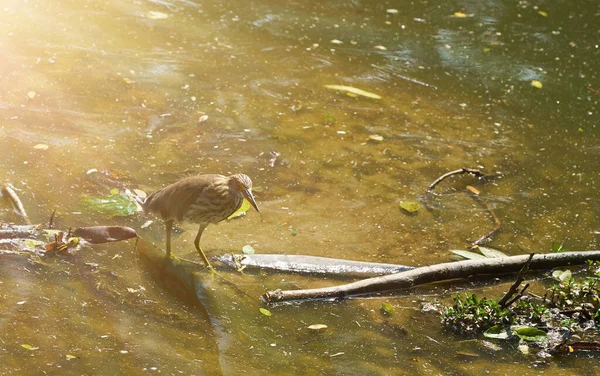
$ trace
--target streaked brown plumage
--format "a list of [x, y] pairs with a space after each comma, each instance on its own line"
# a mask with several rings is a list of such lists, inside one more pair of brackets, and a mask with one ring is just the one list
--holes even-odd
[[253, 181], [245, 174], [236, 174], [228, 177], [215, 174], [207, 174], [186, 178], [150, 194], [142, 205], [145, 212], [152, 213], [161, 217], [165, 220], [166, 228], [166, 238], [167, 256], [170, 257], [171, 251], [170, 243], [172, 226], [174, 221], [190, 221], [200, 225], [194, 244], [207, 267], [211, 267], [210, 262], [200, 247], [199, 242], [204, 229], [211, 223], [217, 223], [227, 218], [241, 206], [245, 197], [258, 212], [259, 211], [251, 190]]

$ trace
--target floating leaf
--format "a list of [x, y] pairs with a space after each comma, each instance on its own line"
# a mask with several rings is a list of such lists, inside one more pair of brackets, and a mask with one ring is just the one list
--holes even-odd
[[469, 358], [478, 358], [479, 356], [480, 355], [475, 353], [462, 351], [457, 351], [456, 353], [457, 355]]
[[373, 93], [369, 92], [356, 88], [348, 86], [340, 85], [324, 85], [325, 88], [346, 92], [354, 93], [354, 94], [370, 98], [377, 99], [381, 99], [381, 96], [378, 95]]
[[466, 188], [468, 191], [476, 195], [479, 195], [480, 193], [480, 191], [474, 187], [469, 185], [467, 185]]
[[328, 326], [324, 324], [312, 324], [314, 325], [310, 325], [306, 328], [313, 330], [320, 330], [328, 328]]
[[128, 216], [138, 212], [138, 207], [132, 202], [128, 196], [124, 195], [116, 195], [112, 194], [102, 198], [87, 197], [81, 200], [81, 205], [85, 207], [89, 211], [112, 216]]
[[453, 14], [453, 15], [458, 18], [466, 18], [467, 16], [466, 14], [460, 11], [458, 11]]
[[554, 270], [552, 273], [552, 277], [557, 280], [562, 282], [567, 281], [572, 278], [572, 272], [569, 270]]
[[420, 204], [418, 202], [412, 201], [402, 201], [400, 204], [400, 208], [408, 212], [409, 213], [413, 213], [417, 212], [420, 208]]
[[343, 44], [343, 42], [339, 40], [335, 39], [331, 40], [330, 43], [334, 44], [339, 44], [337, 45]]
[[486, 330], [483, 334], [485, 337], [489, 338], [502, 339], [506, 339], [509, 337], [509, 333], [507, 331], [504, 327], [497, 325], [495, 325]]
[[384, 140], [383, 136], [376, 134], [374, 134], [369, 136], [369, 140], [377, 141], [379, 142]]
[[264, 315], [265, 316], [269, 317], [273, 315], [272, 314], [268, 309], [264, 308], [260, 307], [262, 308], [259, 308], [260, 313]]
[[25, 348], [25, 349], [33, 351], [34, 350], [38, 350], [39, 348], [40, 347], [35, 347], [28, 344], [21, 344], [21, 347]]
[[374, 46], [374, 48], [379, 50], [386, 51], [387, 49], [387, 47], [381, 45], [378, 45]]
[[169, 15], [168, 14], [156, 11], [150, 11], [147, 13], [147, 17], [150, 19], [158, 20], [159, 19], [165, 19], [169, 17]]
[[483, 50], [484, 53], [489, 53], [491, 50], [492, 49], [488, 47], [484, 47]]
[[209, 118], [209, 116], [207, 115], [204, 115], [200, 116], [200, 117], [198, 121], [200, 123], [207, 121]]
[[479, 246], [477, 248], [485, 257], [489, 258], [493, 258], [508, 257], [507, 255], [502, 252], [492, 248]]
[[532, 80], [531, 82], [531, 86], [535, 87], [536, 88], [540, 89], [544, 86], [543, 85], [540, 81], [536, 80]]
[[36, 149], [41, 150], [48, 150], [49, 146], [46, 144], [37, 144], [32, 148]]
[[548, 17], [548, 13], [545, 11], [540, 10], [539, 9], [538, 14], [544, 17]]
[[389, 14], [397, 14], [399, 13], [398, 9], [388, 9], [385, 11]]
[[30, 99], [34, 99], [37, 95], [38, 94], [34, 91], [29, 91], [27, 94], [27, 95]]
[[242, 252], [245, 254], [255, 254], [255, 252], [254, 248], [250, 245], [244, 245], [242, 248]]
[[389, 303], [387, 302], [385, 302], [381, 304], [380, 311], [385, 315], [389, 315], [393, 313], [394, 311], [394, 307]]
[[77, 359], [77, 357], [73, 355], [69, 354], [68, 355], [67, 353], [66, 358], [70, 360], [73, 359]]
[[547, 340], [547, 334], [543, 331], [534, 327], [522, 327], [515, 331], [516, 335], [520, 338], [527, 341], [533, 341], [538, 342]]
[[251, 206], [250, 202], [244, 198], [242, 204], [238, 210], [237, 210], [226, 219], [229, 220], [245, 215], [246, 212], [250, 210]]
[[481, 254], [476, 253], [464, 250], [451, 250], [449, 251], [464, 258], [472, 260], [478, 259], [482, 259], [487, 258]]
[[118, 188], [112, 188], [109, 193], [112, 195], [118, 195], [119, 193], [120, 192]]

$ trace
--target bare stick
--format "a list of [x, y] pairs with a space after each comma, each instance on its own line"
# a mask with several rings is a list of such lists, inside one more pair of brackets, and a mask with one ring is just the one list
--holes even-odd
[[53, 229], [54, 224], [54, 220], [57, 209], [58, 208], [55, 208], [50, 217], [48, 227], [49, 229]]
[[535, 253], [531, 253], [528, 259], [525, 263], [521, 269], [518, 274], [515, 282], [511, 286], [508, 291], [504, 296], [498, 303], [501, 307], [505, 308], [508, 306], [507, 302], [517, 291], [520, 285], [524, 281], [523, 274], [527, 272], [532, 261], [534, 254]]
[[472, 241], [472, 246], [480, 245], [488, 241], [496, 232], [500, 230], [502, 226], [501, 222], [493, 210], [488, 203], [484, 200], [477, 194], [472, 193], [471, 196], [479, 203], [485, 208], [492, 218], [494, 222], [494, 226], [490, 231], [473, 242]]
[[526, 284], [516, 296], [512, 299], [506, 303], [506, 307], [508, 307], [521, 298], [522, 298], [525, 292], [528, 288], [530, 285], [531, 284]]
[[[423, 284], [461, 278], [467, 278], [474, 275], [488, 275], [495, 277], [500, 274], [518, 272], [532, 255], [521, 255], [509, 257], [481, 259], [439, 264], [430, 266], [417, 268], [412, 270], [389, 275], [366, 279], [348, 284], [316, 289], [302, 290], [290, 290], [284, 291], [280, 290], [270, 291], [263, 295], [263, 299], [269, 302], [277, 302], [293, 300], [341, 298], [356, 295], [363, 295], [408, 288]], [[539, 254], [532, 257], [529, 269], [533, 270], [546, 269], [571, 265], [583, 265], [588, 260], [600, 261], [600, 251], [591, 251], [587, 252], [570, 252], [547, 254]]]
[[498, 175], [491, 175], [483, 173], [479, 170], [470, 168], [462, 168], [457, 170], [451, 171], [443, 175], [436, 179], [433, 183], [428, 186], [426, 193], [426, 206], [430, 209], [430, 199], [432, 195], [434, 195], [433, 191], [436, 185], [437, 185], [442, 181], [447, 178], [454, 175], [467, 173], [475, 176], [481, 179]]
[[31, 222], [25, 210], [21, 201], [15, 191], [9, 186], [5, 185], [1, 191], [1, 195], [7, 199], [11, 204], [15, 213], [21, 217], [22, 217], [26, 224], [31, 225]]

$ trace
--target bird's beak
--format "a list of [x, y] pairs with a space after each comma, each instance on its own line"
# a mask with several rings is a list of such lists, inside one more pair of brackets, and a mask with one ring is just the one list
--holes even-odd
[[246, 189], [248, 190], [243, 191], [243, 195], [250, 203], [254, 209], [256, 209], [257, 212], [261, 212], [260, 211], [257, 205], [254, 197], [250, 189]]

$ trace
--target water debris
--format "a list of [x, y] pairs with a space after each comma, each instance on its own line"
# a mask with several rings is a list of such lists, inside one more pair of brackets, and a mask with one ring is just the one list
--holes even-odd
[[33, 146], [34, 149], [41, 150], [48, 150], [49, 146], [50, 145], [39, 143], [41, 144], [37, 144]]
[[109, 242], [113, 242], [125, 240], [137, 237], [136, 231], [133, 228], [121, 226], [93, 226], [89, 227], [81, 227], [74, 230], [72, 235], [80, 237], [92, 244], [100, 244]]
[[255, 254], [255, 252], [254, 248], [250, 245], [244, 245], [242, 248], [242, 253], [245, 254]]
[[380, 142], [384, 140], [383, 136], [376, 134], [374, 134], [369, 136], [369, 140]]
[[541, 89], [543, 86], [542, 82], [541, 82], [538, 80], [532, 80], [531, 82], [531, 86], [535, 87], [536, 88]]
[[415, 213], [420, 210], [420, 205], [418, 202], [412, 201], [402, 201], [400, 204], [400, 208], [409, 213]]
[[269, 160], [269, 167], [273, 168], [274, 167], [275, 167], [276, 162], [281, 155], [281, 154], [275, 151], [271, 150], [270, 149], [269, 153], [271, 156], [271, 158]]
[[540, 10], [539, 9], [538, 14], [544, 17], [548, 17], [548, 13], [546, 11]]
[[341, 41], [337, 39], [334, 39], [329, 42], [333, 44], [337, 44], [339, 45], [343, 44], [343, 41]]
[[28, 98], [33, 99], [37, 97], [39, 95], [34, 91], [29, 91], [27, 94]]
[[385, 11], [389, 14], [397, 14], [399, 13], [398, 9], [388, 9]]
[[33, 350], [38, 350], [39, 348], [40, 347], [35, 347], [31, 345], [27, 344], [21, 344], [21, 348], [22, 347], [28, 350], [35, 351]]
[[209, 118], [209, 116], [205, 114], [205, 115], [200, 116], [199, 120], [197, 121], [200, 123], [207, 121]]
[[273, 315], [272, 314], [268, 309], [264, 308], [260, 307], [262, 308], [259, 308], [260, 313], [264, 315], [265, 316], [269, 317]]
[[458, 11], [454, 13], [453, 16], [457, 18], [464, 18], [468, 17], [468, 15], [460, 11]]
[[26, 224], [31, 225], [31, 222], [28, 216], [20, 199], [13, 188], [11, 186], [7, 185], [0, 190], [0, 197], [3, 197], [10, 202], [14, 212], [18, 215], [24, 220]]
[[374, 99], [381, 99], [381, 96], [373, 93], [349, 86], [339, 85], [324, 85], [324, 87], [330, 89], [344, 92], [348, 93], [352, 93], [361, 96]]
[[387, 47], [381, 45], [378, 45], [374, 46], [374, 48], [379, 50], [386, 51], [387, 49]]
[[168, 18], [170, 16], [167, 14], [162, 12], [154, 11], [149, 11], [146, 15], [147, 18], [155, 20], [164, 19]]
[[320, 330], [328, 328], [328, 326], [324, 324], [314, 324], [310, 325], [306, 328], [313, 330]]

